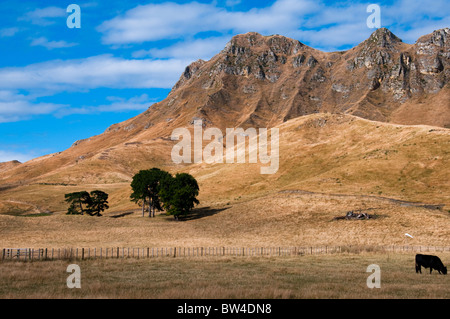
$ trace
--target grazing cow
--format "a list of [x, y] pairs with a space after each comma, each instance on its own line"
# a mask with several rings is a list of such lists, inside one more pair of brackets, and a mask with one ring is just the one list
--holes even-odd
[[439, 257], [431, 255], [427, 255], [417, 254], [415, 258], [416, 273], [422, 273], [421, 270], [421, 265], [425, 268], [430, 268], [430, 275], [432, 271], [434, 269], [440, 273], [442, 272], [445, 276], [447, 273], [447, 267], [445, 267]]

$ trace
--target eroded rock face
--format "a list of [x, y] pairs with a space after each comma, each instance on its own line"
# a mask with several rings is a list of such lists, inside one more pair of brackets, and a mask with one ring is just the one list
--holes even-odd
[[[283, 121], [299, 116], [319, 112], [348, 113], [378, 121], [389, 121], [392, 113], [406, 103], [419, 100], [426, 94], [438, 94], [445, 87], [450, 76], [450, 64], [449, 29], [441, 29], [422, 37], [413, 45], [407, 44], [384, 27], [377, 30], [365, 41], [348, 51], [327, 53], [316, 50], [296, 40], [278, 35], [264, 36], [253, 32], [233, 37], [223, 50], [209, 61], [197, 61], [187, 67], [167, 99], [167, 107], [178, 112], [187, 107], [195, 108], [206, 116], [235, 114], [239, 123], [254, 125]], [[426, 124], [435, 124], [431, 118]]]
[[[221, 53], [223, 57], [216, 63], [211, 71], [211, 75], [219, 74], [222, 71], [229, 75], [239, 75], [249, 77], [253, 77], [259, 80], [266, 80], [272, 83], [277, 82], [280, 76], [283, 71], [281, 67], [286, 64], [291, 57], [301, 50], [304, 45], [298, 41], [280, 36], [264, 37], [257, 33], [249, 33], [244, 35], [236, 36], [229, 42]], [[300, 59], [295, 62], [299, 67], [304, 61]]]
[[422, 37], [414, 44], [414, 51], [416, 58], [414, 65], [413, 75], [417, 78], [414, 87], [419, 92], [421, 87], [425, 92], [432, 93], [436, 93], [447, 83], [450, 76], [450, 31], [449, 27], [444, 29], [438, 30], [428, 35]]
[[352, 71], [362, 68], [366, 69], [366, 75], [369, 80], [369, 89], [374, 90], [380, 88], [386, 94], [391, 94], [395, 101], [403, 102], [414, 95], [425, 93], [437, 93], [448, 81], [449, 63], [450, 50], [448, 40], [449, 28], [436, 31], [429, 35], [422, 37], [412, 46], [403, 44], [401, 40], [386, 29], [380, 29], [373, 33], [370, 38], [360, 45], [359, 55], [347, 61], [347, 70]]

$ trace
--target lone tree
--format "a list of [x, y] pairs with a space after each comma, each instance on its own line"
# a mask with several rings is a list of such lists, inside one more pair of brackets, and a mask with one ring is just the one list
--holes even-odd
[[65, 195], [65, 201], [69, 203], [70, 205], [67, 214], [78, 215], [80, 214], [83, 215], [83, 213], [88, 211], [87, 209], [90, 204], [91, 200], [89, 193], [85, 191], [80, 191], [82, 192], [77, 192], [66, 194]]
[[197, 182], [192, 175], [185, 173], [178, 173], [175, 177], [169, 176], [163, 179], [160, 186], [159, 193], [164, 208], [169, 215], [173, 215], [176, 220], [179, 220], [179, 216], [185, 216], [195, 207], [193, 206], [200, 204], [197, 198], [199, 191], [199, 187]]
[[77, 192], [65, 194], [65, 201], [70, 204], [67, 214], [78, 215], [86, 213], [91, 216], [102, 216], [100, 213], [109, 208], [108, 203], [108, 194], [102, 191], [96, 190], [89, 193], [86, 191]]
[[161, 170], [157, 168], [153, 168], [148, 170], [142, 170], [134, 176], [132, 181], [131, 186], [133, 192], [130, 196], [131, 200], [142, 206], [142, 211], [143, 217], [145, 214], [147, 204], [148, 208], [149, 217], [155, 217], [155, 209], [162, 210], [159, 194], [159, 190], [161, 181], [171, 176], [168, 172]]

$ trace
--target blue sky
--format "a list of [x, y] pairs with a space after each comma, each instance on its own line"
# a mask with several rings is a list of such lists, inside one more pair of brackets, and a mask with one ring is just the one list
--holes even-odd
[[[294, 38], [317, 49], [327, 51], [346, 50], [367, 39], [374, 30], [367, 27], [366, 21], [369, 15], [365, 10], [370, 3], [378, 4], [381, 9], [381, 26], [388, 28], [407, 43], [413, 43], [421, 36], [441, 28], [450, 27], [450, 7], [447, 0], [419, 1], [410, 0], [364, 1], [267, 0], [257, 1], [233, 0], [200, 1], [135, 1], [58, 0], [54, 1], [0, 1], [0, 162], [16, 159], [22, 161], [67, 149], [74, 141], [102, 133], [109, 126], [139, 114], [156, 102], [163, 100], [188, 64], [198, 59], [207, 60], [220, 52], [233, 35], [254, 31], [264, 35], [279, 34]], [[68, 28], [67, 19], [70, 14], [66, 10], [71, 3], [79, 5], [81, 10], [81, 28]]]

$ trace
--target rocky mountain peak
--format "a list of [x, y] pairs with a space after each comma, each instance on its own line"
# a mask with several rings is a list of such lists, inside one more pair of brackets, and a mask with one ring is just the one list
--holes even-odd
[[398, 43], [402, 43], [402, 40], [399, 38], [386, 28], [379, 28], [371, 34], [371, 36], [364, 42], [366, 46], [372, 47], [381, 48], [391, 49], [397, 45]]
[[[178, 118], [183, 125], [195, 117], [201, 118], [222, 125], [225, 117], [230, 124], [268, 126], [296, 117], [318, 112], [347, 113], [378, 121], [395, 121], [402, 123], [406, 117], [408, 123], [423, 123], [441, 126], [450, 126], [450, 108], [445, 103], [450, 67], [449, 28], [438, 30], [421, 38], [413, 45], [405, 43], [386, 28], [380, 28], [358, 46], [344, 52], [323, 52], [304, 45], [300, 41], [279, 35], [264, 36], [255, 32], [251, 32], [234, 36], [220, 52], [209, 61], [199, 60], [187, 66], [167, 99], [160, 104], [165, 118]], [[436, 98], [436, 104], [426, 109], [418, 106], [427, 93], [429, 98]], [[156, 115], [150, 122], [157, 123]], [[187, 118], [181, 122], [182, 114]], [[443, 115], [436, 117], [439, 112]]]
[[447, 47], [447, 49], [450, 44], [449, 42], [450, 36], [450, 28], [445, 28], [437, 30], [436, 30], [430, 34], [422, 36], [417, 40], [416, 45], [432, 45], [437, 46], [442, 48]]
[[[258, 80], [267, 80], [272, 83], [277, 82], [286, 64], [290, 63], [296, 64], [291, 60], [300, 53], [309, 50], [313, 50], [297, 40], [279, 35], [264, 36], [255, 32], [248, 33], [234, 36], [216, 58], [216, 61], [210, 72], [211, 76], [222, 74], [227, 75], [238, 75], [257, 79]], [[297, 57], [297, 64], [303, 62], [305, 55]], [[311, 60], [311, 55], [307, 57]]]
[[242, 54], [249, 50], [256, 52], [260, 50], [264, 50], [278, 54], [292, 55], [297, 53], [304, 45], [297, 40], [291, 39], [287, 37], [279, 35], [264, 36], [255, 32], [251, 32], [234, 36], [225, 47], [222, 53], [227, 54]]

